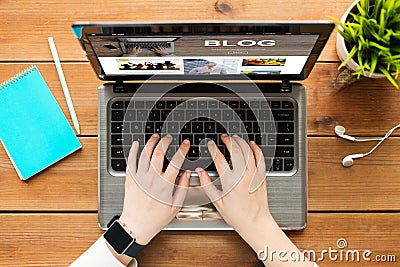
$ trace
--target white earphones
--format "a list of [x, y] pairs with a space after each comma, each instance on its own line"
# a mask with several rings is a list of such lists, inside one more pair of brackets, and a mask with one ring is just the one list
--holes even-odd
[[400, 128], [400, 124], [398, 124], [387, 132], [385, 136], [381, 138], [362, 139], [358, 139], [354, 137], [345, 134], [345, 129], [344, 127], [339, 125], [335, 127], [335, 132], [338, 136], [347, 140], [359, 142], [374, 141], [379, 141], [370, 151], [364, 154], [355, 154], [349, 155], [343, 158], [342, 163], [343, 167], [349, 167], [353, 165], [354, 161], [354, 159], [361, 158], [369, 155], [385, 140], [397, 129]]

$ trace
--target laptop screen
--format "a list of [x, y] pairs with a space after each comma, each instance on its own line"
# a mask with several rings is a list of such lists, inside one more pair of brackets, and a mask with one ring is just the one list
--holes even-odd
[[73, 29], [87, 54], [92, 65], [101, 79], [116, 79], [131, 80], [144, 78], [154, 75], [164, 75], [170, 77], [219, 78], [226, 76], [232, 77], [242, 75], [246, 75], [253, 79], [303, 79], [307, 77], [326, 42], [333, 27], [332, 23], [316, 23], [213, 23], [189, 24], [180, 23], [170, 24], [134, 24], [130, 25], [106, 24], [90, 25], [74, 24]]

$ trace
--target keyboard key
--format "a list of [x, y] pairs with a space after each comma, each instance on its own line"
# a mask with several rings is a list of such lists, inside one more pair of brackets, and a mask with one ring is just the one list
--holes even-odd
[[164, 101], [157, 101], [155, 106], [157, 110], [158, 109], [164, 109], [166, 106], [166, 102]]
[[150, 121], [160, 121], [161, 119], [160, 110], [154, 110], [154, 109], [150, 111], [149, 118]]
[[207, 133], [215, 133], [216, 131], [216, 123], [214, 122], [205, 122], [204, 125], [204, 132]]
[[126, 164], [125, 159], [111, 159], [111, 166], [113, 170], [118, 171], [125, 171], [126, 169]]
[[190, 101], [186, 101], [186, 104], [187, 108], [192, 109], [196, 109], [197, 107], [197, 101], [193, 100], [188, 100]]
[[189, 121], [197, 117], [197, 110], [187, 110], [185, 111], [186, 115], [186, 120]]
[[198, 117], [201, 117], [201, 120], [205, 121], [209, 119], [210, 115], [210, 114], [209, 110], [198, 110]]
[[280, 107], [280, 101], [271, 101], [271, 109], [279, 109]]
[[210, 110], [210, 118], [216, 121], [220, 121], [222, 116], [221, 114], [221, 110]]
[[275, 124], [274, 122], [265, 122], [264, 125], [264, 132], [267, 133], [275, 133], [276, 129]]
[[237, 110], [235, 111], [239, 118], [243, 121], [247, 120], [246, 119], [246, 110]]
[[132, 141], [138, 141], [139, 143], [139, 145], [143, 146], [145, 143], [145, 135], [143, 134], [133, 134], [132, 137]]
[[224, 109], [226, 110], [222, 110], [222, 120], [225, 121], [229, 121], [233, 120], [233, 112], [232, 110], [228, 110]]
[[292, 102], [288, 101], [283, 101], [282, 104], [282, 108], [286, 108], [284, 109], [290, 108], [294, 108], [294, 106]]
[[185, 123], [181, 130], [182, 133], [191, 133], [191, 123], [189, 122], [187, 123]]
[[144, 110], [137, 110], [136, 119], [138, 121], [145, 122], [147, 120], [148, 112]]
[[177, 103], [176, 101], [167, 101], [166, 103], [166, 107], [169, 109], [174, 109], [176, 107]]
[[201, 109], [207, 109], [207, 101], [199, 101], [198, 104], [198, 108]]
[[276, 134], [269, 134], [268, 137], [268, 145], [274, 146], [277, 145], [277, 139]]
[[276, 147], [275, 156], [278, 157], [294, 157], [294, 148], [292, 147]]
[[175, 133], [179, 133], [179, 124], [178, 122], [174, 122], [168, 121], [167, 123], [166, 130], [167, 128], [167, 133], [171, 133], [169, 134]]
[[283, 169], [283, 160], [281, 159], [274, 159], [273, 162], [273, 171], [282, 171]]
[[294, 159], [285, 159], [284, 162], [284, 171], [291, 171], [294, 167]]
[[229, 107], [233, 109], [235, 109], [239, 108], [239, 101], [229, 101], [228, 104], [229, 102]]
[[[145, 102], [143, 101], [135, 101], [134, 104], [134, 107], [137, 109], [145, 109]], [[132, 106], [133, 108], [133, 105], [131, 105]]]
[[229, 122], [228, 126], [229, 128], [229, 133], [232, 134], [236, 134], [240, 132], [240, 126], [239, 122]]
[[277, 137], [277, 145], [294, 145], [294, 135], [287, 134], [283, 135], [279, 134]]
[[260, 106], [260, 102], [258, 101], [250, 101], [250, 108], [254, 109], [258, 109]]
[[136, 117], [136, 111], [134, 110], [127, 110], [125, 114], [124, 120], [127, 121], [135, 121]]
[[272, 111], [274, 119], [277, 121], [290, 121], [294, 120], [294, 114], [293, 110], [274, 110]]
[[199, 148], [196, 146], [191, 146], [188, 152], [188, 158], [193, 159], [197, 159], [199, 156]]
[[111, 117], [112, 121], [123, 121], [124, 117], [124, 115], [123, 110], [112, 110], [111, 113]]
[[192, 122], [192, 132], [195, 133], [203, 133], [203, 123], [201, 122]]
[[134, 133], [142, 133], [143, 131], [142, 126], [142, 122], [132, 122], [131, 125], [131, 132]]
[[130, 134], [123, 134], [122, 137], [122, 144], [124, 145], [128, 145], [126, 146], [132, 145], [132, 135]]
[[160, 134], [161, 134], [163, 129], [163, 124], [165, 123], [161, 122], [157, 122], [156, 121], [155, 126], [154, 132]]
[[[166, 121], [171, 111], [172, 110], [163, 109], [165, 110], [161, 110], [160, 114], [161, 120], [162, 121]], [[172, 116], [170, 116], [169, 120], [172, 120]]]
[[256, 121], [256, 117], [252, 110], [248, 109], [250, 110], [246, 110], [247, 116], [247, 120], [250, 121]]
[[195, 142], [192, 144], [196, 145], [199, 145], [201, 142], [202, 141], [205, 139], [205, 135], [203, 134], [195, 134], [193, 140], [194, 138], [193, 142]]
[[172, 116], [173, 114], [173, 120], [177, 122], [185, 121], [184, 120], [184, 110], [179, 109], [175, 109], [177, 110], [174, 110]]
[[123, 109], [124, 107], [123, 101], [115, 101], [111, 106], [112, 109]]
[[219, 108], [218, 107], [218, 101], [208, 101], [208, 108], [213, 109]]
[[112, 147], [111, 150], [111, 156], [114, 158], [124, 158], [124, 156], [123, 147]]
[[261, 149], [264, 157], [273, 157], [274, 155], [274, 151], [273, 147], [269, 146], [261, 146]]
[[111, 133], [122, 133], [123, 126], [123, 122], [112, 122], [111, 125]]
[[292, 122], [278, 122], [277, 127], [277, 132], [280, 133], [294, 133], [294, 123]]
[[239, 105], [240, 107], [240, 108], [244, 109], [248, 109], [249, 107], [248, 103], [245, 101], [240, 101]]
[[262, 109], [264, 110], [259, 110], [258, 113], [259, 113], [258, 118], [258, 120], [263, 121], [269, 121], [271, 117], [270, 118], [270, 114], [271, 114], [269, 110], [266, 110]]
[[111, 137], [111, 145], [123, 146], [122, 145], [122, 135], [120, 134], [116, 135], [112, 134]]

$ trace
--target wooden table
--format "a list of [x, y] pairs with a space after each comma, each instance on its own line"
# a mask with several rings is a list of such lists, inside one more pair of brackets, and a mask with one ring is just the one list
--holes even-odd
[[[47, 36], [54, 36], [80, 123], [82, 134], [79, 138], [83, 145], [82, 149], [26, 182], [21, 182], [3, 148], [0, 148], [0, 266], [66, 266], [88, 248], [101, 234], [97, 224], [97, 87], [101, 84], [92, 71], [70, 29], [70, 25], [76, 21], [207, 20], [299, 20], [303, 19], [314, 20], [327, 19], [328, 14], [339, 18], [353, 0], [289, 0], [261, 1], [229, 0], [173, 1], [96, 1], [0, 0], [0, 80], [5, 80], [31, 64], [37, 65], [67, 117], [70, 118], [47, 42]], [[304, 82], [308, 87], [309, 209], [309, 221], [306, 230], [287, 233], [300, 249], [313, 249], [320, 252], [325, 249], [337, 248], [336, 243], [339, 238], [345, 238], [349, 244], [347, 249], [372, 250], [374, 255], [395, 255], [400, 262], [400, 140], [398, 132], [372, 155], [356, 162], [352, 168], [343, 168], [340, 161], [345, 155], [368, 151], [372, 144], [354, 144], [336, 137], [333, 130], [336, 125], [343, 125], [355, 136], [383, 136], [389, 128], [400, 122], [400, 91], [394, 89], [384, 80], [362, 80], [344, 89], [336, 81], [338, 62], [335, 50], [335, 32], [309, 78]], [[234, 231], [188, 231], [184, 232], [163, 232], [157, 236], [139, 258], [140, 266], [258, 266], [256, 256], [247, 245]], [[355, 262], [333, 262], [326, 258], [319, 266], [398, 266], [399, 263]]]

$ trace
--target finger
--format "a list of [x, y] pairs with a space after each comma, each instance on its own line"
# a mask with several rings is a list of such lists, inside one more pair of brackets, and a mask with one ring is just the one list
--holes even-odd
[[185, 199], [189, 186], [189, 180], [191, 173], [191, 171], [185, 171], [181, 176], [179, 179], [178, 186], [174, 194], [173, 201], [173, 206], [180, 208], [181, 208]]
[[224, 143], [228, 150], [229, 151], [232, 162], [232, 166], [234, 170], [236, 165], [237, 168], [238, 167], [239, 167], [245, 163], [245, 160], [242, 153], [241, 149], [236, 141], [231, 137], [225, 134], [224, 133], [221, 137], [222, 142]]
[[172, 141], [172, 137], [169, 135], [163, 137], [157, 145], [153, 152], [150, 163], [149, 170], [151, 169], [157, 173], [160, 174], [162, 171], [162, 169], [164, 161], [165, 154], [168, 148], [168, 147]]
[[152, 154], [154, 149], [156, 146], [159, 139], [159, 135], [157, 134], [153, 134], [152, 136], [147, 142], [141, 153], [138, 165], [138, 170], [142, 170], [146, 172], [148, 171], [151, 157]]
[[250, 142], [250, 147], [253, 152], [255, 159], [257, 168], [255, 173], [254, 171], [254, 176], [251, 181], [249, 187], [249, 192], [252, 193], [256, 191], [260, 186], [266, 186], [266, 167], [263, 153], [259, 146], [253, 141]]
[[133, 176], [135, 176], [137, 171], [137, 157], [139, 146], [139, 145], [138, 141], [134, 141], [132, 144], [131, 149], [130, 149], [127, 161], [128, 161], [127, 167], [127, 171]]
[[176, 178], [181, 168], [190, 147], [190, 141], [188, 140], [184, 140], [177, 151], [172, 158], [164, 174], [164, 176], [167, 180], [171, 182], [175, 181]]
[[217, 146], [214, 141], [212, 141], [212, 140], [208, 142], [208, 148], [213, 160], [216, 167], [216, 169], [220, 177], [227, 171], [230, 171], [230, 168], [227, 161], [226, 160], [225, 156], [222, 153]]
[[199, 177], [200, 183], [202, 187], [206, 194], [209, 198], [214, 204], [218, 209], [220, 202], [221, 202], [222, 192], [216, 188], [212, 182], [211, 178], [209, 177], [208, 173], [201, 168], [196, 168], [196, 170], [195, 170]]
[[255, 164], [255, 160], [253, 152], [250, 147], [244, 139], [236, 135], [233, 135], [233, 139], [236, 141], [240, 148], [243, 156], [245, 160], [246, 168], [250, 170], [255, 170], [256, 166]]

